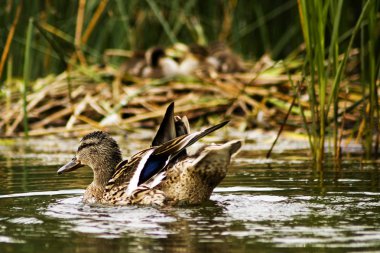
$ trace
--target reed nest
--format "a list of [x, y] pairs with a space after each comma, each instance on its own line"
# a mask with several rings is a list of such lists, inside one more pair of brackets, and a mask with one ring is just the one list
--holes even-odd
[[[307, 122], [309, 115], [308, 97], [302, 89], [301, 62], [295, 60], [285, 68], [283, 64], [271, 61], [267, 56], [264, 56], [254, 64], [247, 64], [249, 71], [241, 73], [219, 73], [160, 79], [139, 78], [130, 76], [120, 77], [119, 68], [92, 66], [80, 66], [70, 71], [66, 71], [56, 76], [49, 76], [36, 80], [27, 92], [27, 112], [30, 136], [36, 136], [61, 133], [67, 133], [71, 135], [81, 135], [95, 129], [114, 131], [124, 130], [131, 131], [138, 127], [156, 128], [168, 104], [174, 100], [176, 104], [176, 115], [186, 115], [193, 124], [198, 125], [213, 123], [223, 119], [231, 119], [230, 125], [240, 130], [251, 129], [257, 127], [268, 129], [277, 129], [288, 115], [285, 127], [292, 130], [303, 128], [304, 124], [303, 112]], [[18, 87], [22, 87], [22, 80], [12, 80], [6, 84], [4, 95], [5, 99], [0, 99], [0, 135], [5, 136], [16, 136], [23, 134], [23, 108], [22, 93]], [[360, 114], [362, 94], [354, 79], [341, 84], [350, 89], [350, 93], [339, 94], [340, 114], [345, 126], [352, 126]]]

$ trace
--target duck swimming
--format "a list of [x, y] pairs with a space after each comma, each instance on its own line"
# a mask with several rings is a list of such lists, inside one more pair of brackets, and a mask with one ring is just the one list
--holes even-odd
[[123, 160], [119, 146], [115, 140], [107, 133], [100, 131], [93, 132], [84, 136], [80, 142], [74, 158], [68, 163], [59, 169], [56, 173], [60, 174], [72, 171], [84, 166], [90, 167], [93, 171], [93, 180], [84, 193], [83, 199], [84, 203], [95, 203], [119, 205], [140, 204], [160, 206], [182, 204], [199, 204], [209, 199], [213, 190], [222, 180], [225, 176], [232, 156], [237, 153], [242, 145], [242, 140], [235, 140], [219, 145], [214, 144], [206, 145], [193, 155], [188, 156], [186, 149], [203, 137], [226, 125], [229, 121], [225, 121], [201, 131], [191, 133], [186, 118], [173, 117], [174, 106], [172, 102], [169, 106], [151, 147], [138, 152], [128, 160]]

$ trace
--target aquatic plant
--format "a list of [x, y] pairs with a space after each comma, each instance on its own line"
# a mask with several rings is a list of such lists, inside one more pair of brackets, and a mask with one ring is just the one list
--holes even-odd
[[[310, 1], [300, 0], [298, 3], [301, 24], [306, 48], [305, 74], [308, 90], [308, 95], [310, 99], [311, 121], [311, 149], [315, 160], [320, 164], [324, 161], [325, 142], [329, 133], [333, 135], [335, 157], [339, 159], [340, 153], [340, 143], [339, 132], [344, 121], [339, 121], [339, 103], [341, 100], [338, 95], [341, 88], [348, 88], [343, 86], [342, 80], [349, 55], [352, 51], [353, 42], [360, 28], [364, 26], [364, 21], [371, 17], [376, 10], [376, 5], [375, 1], [365, 1], [359, 17], [356, 22], [355, 26], [350, 30], [348, 42], [339, 40], [339, 35], [341, 19], [341, 14], [343, 6], [343, 1]], [[370, 89], [372, 96], [369, 103], [369, 112], [367, 125], [372, 129], [374, 128], [374, 109], [378, 103], [375, 98], [376, 90], [372, 85]], [[372, 130], [370, 130], [366, 138], [373, 139]], [[360, 55], [366, 55], [367, 51], [361, 50]], [[373, 40], [375, 30], [370, 31]], [[332, 126], [330, 122], [334, 123]]]

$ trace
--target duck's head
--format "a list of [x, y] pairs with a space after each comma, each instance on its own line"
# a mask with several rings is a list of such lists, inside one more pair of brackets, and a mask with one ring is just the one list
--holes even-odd
[[148, 65], [147, 66], [143, 71], [142, 76], [144, 77], [155, 78], [170, 77], [175, 76], [178, 72], [178, 64], [170, 57], [166, 54], [165, 50], [159, 47], [155, 47], [148, 50], [147, 51], [145, 57], [146, 61]]
[[117, 164], [122, 161], [122, 157], [120, 149], [117, 143], [111, 136], [104, 132], [100, 131], [96, 131], [86, 135], [82, 139], [77, 150], [74, 158], [68, 163], [60, 168], [56, 173], [61, 174], [68, 172], [73, 171], [79, 168], [87, 165], [93, 170], [94, 174], [94, 182], [102, 183], [109, 180], [112, 175], [113, 171]]
[[146, 55], [145, 55], [147, 63], [152, 67], [159, 67], [160, 60], [166, 57], [166, 54], [164, 49], [160, 47], [156, 47], [152, 48], [151, 47], [148, 51], [147, 49]]

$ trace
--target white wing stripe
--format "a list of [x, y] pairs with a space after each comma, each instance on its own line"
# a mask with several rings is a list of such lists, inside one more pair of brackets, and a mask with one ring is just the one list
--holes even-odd
[[144, 155], [139, 163], [137, 168], [129, 184], [126, 192], [129, 197], [133, 191], [137, 188], [141, 172], [148, 159], [152, 153], [153, 153], [154, 149], [151, 149]]
[[155, 176], [152, 182], [148, 184], [149, 189], [150, 188], [153, 188], [159, 184], [164, 179], [166, 175], [166, 171], [164, 171]]

